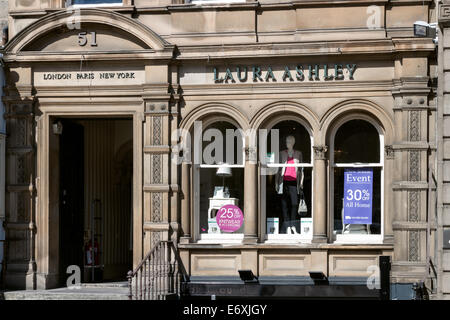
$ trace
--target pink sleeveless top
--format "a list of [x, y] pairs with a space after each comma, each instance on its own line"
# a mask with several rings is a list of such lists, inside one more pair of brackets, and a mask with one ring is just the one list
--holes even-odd
[[[285, 170], [283, 178], [284, 181], [296, 181], [296, 168], [294, 167], [286, 167]], [[288, 157], [287, 165], [288, 164], [294, 164], [294, 158], [292, 157]]]

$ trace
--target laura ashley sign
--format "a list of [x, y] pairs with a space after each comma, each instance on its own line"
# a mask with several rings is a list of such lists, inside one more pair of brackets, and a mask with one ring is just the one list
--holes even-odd
[[223, 68], [215, 67], [213, 68], [214, 76], [214, 83], [257, 82], [275, 82], [280, 81], [284, 82], [303, 81], [306, 79], [309, 81], [318, 81], [322, 80], [326, 81], [337, 80], [346, 80], [344, 79], [354, 80], [354, 74], [357, 68], [356, 64], [336, 64], [332, 65], [324, 64], [310, 64], [308, 65], [284, 66], [284, 70], [275, 72], [270, 65], [264, 69], [260, 66], [244, 67], [239, 66], [232, 68]]

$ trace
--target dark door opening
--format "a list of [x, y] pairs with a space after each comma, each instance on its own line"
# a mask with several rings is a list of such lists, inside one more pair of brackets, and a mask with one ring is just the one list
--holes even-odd
[[[128, 119], [60, 119], [62, 130], [59, 141], [59, 219], [59, 264], [60, 284], [64, 287], [70, 274], [66, 273], [68, 265], [76, 265], [80, 267], [82, 282], [92, 282], [92, 263], [102, 266], [95, 272], [95, 282], [108, 281], [125, 281], [127, 272], [132, 268], [132, 189], [133, 163], [132, 120]], [[94, 247], [91, 252], [88, 247]]]
[[66, 271], [69, 265], [78, 265], [81, 269], [84, 264], [83, 250], [84, 224], [84, 133], [83, 126], [70, 121], [61, 120], [64, 129], [60, 137], [60, 161], [59, 165], [60, 169], [60, 195], [59, 244], [60, 248], [59, 253], [60, 259], [59, 270], [61, 286], [65, 284], [67, 276]]

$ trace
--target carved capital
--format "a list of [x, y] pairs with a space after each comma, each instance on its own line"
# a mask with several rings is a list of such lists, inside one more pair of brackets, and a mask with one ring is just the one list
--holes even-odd
[[246, 147], [245, 149], [245, 153], [246, 161], [256, 162], [257, 160], [257, 148], [253, 147]]
[[439, 18], [438, 16], [439, 23], [444, 24], [444, 26], [448, 26], [450, 21], [450, 5], [448, 4], [441, 4], [439, 12]]
[[326, 160], [327, 156], [328, 147], [324, 145], [320, 146], [313, 146], [314, 154], [314, 158], [317, 160]]
[[385, 148], [385, 154], [387, 159], [394, 159], [395, 155], [395, 151], [392, 145], [386, 145]]

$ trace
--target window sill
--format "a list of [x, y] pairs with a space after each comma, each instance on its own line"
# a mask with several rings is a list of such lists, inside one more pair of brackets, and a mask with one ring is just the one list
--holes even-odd
[[231, 249], [235, 250], [244, 249], [253, 249], [257, 250], [262, 249], [270, 249], [277, 250], [284, 249], [289, 250], [293, 249], [312, 250], [350, 250], [354, 251], [375, 250], [393, 250], [394, 246], [393, 244], [379, 244], [345, 243], [303, 243], [299, 242], [293, 243], [258, 243], [251, 245], [240, 243], [227, 243], [215, 241], [210, 243], [201, 242], [183, 243], [178, 244], [178, 248], [183, 250], [202, 249], [208, 250], [211, 249]]
[[271, 235], [266, 235], [266, 237], [264, 243], [267, 244], [296, 244], [300, 243], [311, 244], [312, 238], [313, 237], [307, 237], [300, 235], [278, 234], [269, 234]]
[[242, 242], [244, 238], [244, 234], [202, 234], [201, 233], [200, 238], [197, 242], [199, 244], [242, 244]]
[[336, 235], [336, 240], [332, 243], [337, 244], [343, 244], [343, 245], [347, 244], [351, 245], [366, 244], [370, 245], [371, 244], [383, 244], [383, 236], [381, 235], [353, 234], [355, 235], [349, 234], [344, 235], [340, 234]]

